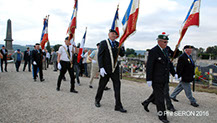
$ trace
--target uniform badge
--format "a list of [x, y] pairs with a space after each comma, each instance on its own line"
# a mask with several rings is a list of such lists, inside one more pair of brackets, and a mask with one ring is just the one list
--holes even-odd
[[163, 58], [159, 57], [158, 60], [161, 60]]
[[191, 63], [191, 60], [188, 58], [189, 63]]

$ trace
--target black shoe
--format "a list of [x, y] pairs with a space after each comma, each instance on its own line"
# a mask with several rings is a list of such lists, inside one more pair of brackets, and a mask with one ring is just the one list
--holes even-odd
[[46, 80], [44, 79], [39, 80], [42, 82]]
[[175, 98], [171, 98], [173, 101], [178, 102], [180, 101]]
[[73, 89], [74, 90], [70, 90], [70, 92], [74, 93], [78, 93], [78, 91], [77, 91]]
[[53, 70], [55, 72], [58, 70]]
[[167, 120], [162, 119], [161, 121], [164, 123], [169, 123], [169, 121]]
[[96, 101], [95, 104], [95, 106], [99, 108], [100, 106], [101, 108], [101, 104], [100, 103]]
[[31, 70], [28, 71], [31, 72]]
[[93, 86], [91, 85], [89, 85], [89, 88], [93, 88]]
[[104, 90], [110, 90], [112, 88], [105, 87]]
[[36, 82], [36, 79], [34, 79], [34, 82]]
[[200, 106], [195, 102], [190, 104], [193, 106], [196, 107]]
[[172, 108], [166, 108], [170, 111], [175, 112], [176, 110], [174, 107]]
[[5, 72], [8, 72], [6, 69]]
[[115, 111], [119, 111], [123, 113], [126, 113], [128, 111], [123, 108], [115, 108]]
[[60, 91], [60, 88], [58, 87], [55, 89], [58, 91]]
[[148, 107], [149, 103], [145, 101], [142, 103], [140, 103], [144, 106], [144, 110], [148, 112], [149, 112], [149, 111]]

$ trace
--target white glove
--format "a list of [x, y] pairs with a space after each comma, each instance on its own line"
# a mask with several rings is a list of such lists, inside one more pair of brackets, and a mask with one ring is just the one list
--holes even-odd
[[178, 76], [179, 75], [175, 74], [175, 80], [178, 80]]
[[76, 47], [76, 45], [74, 41], [73, 41], [71, 45], [75, 47]]
[[33, 60], [33, 65], [37, 65], [38, 64], [34, 61]]
[[45, 52], [44, 48], [42, 51], [43, 52]]
[[58, 69], [61, 70], [61, 65], [62, 64], [58, 63]]
[[147, 81], [148, 87], [151, 87], [152, 85], [152, 81]]
[[193, 78], [195, 78], [195, 75], [193, 75]]
[[107, 74], [104, 68], [100, 68], [100, 75], [103, 77]]
[[96, 64], [97, 62], [94, 60], [92, 60], [92, 63]]

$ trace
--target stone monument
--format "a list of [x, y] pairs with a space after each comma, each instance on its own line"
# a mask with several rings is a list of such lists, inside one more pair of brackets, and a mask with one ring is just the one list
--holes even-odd
[[8, 19], [7, 24], [6, 37], [5, 42], [6, 40], [5, 45], [6, 49], [7, 49], [9, 54], [12, 53], [13, 53], [12, 42], [13, 41], [12, 36], [12, 28], [11, 21], [12, 20]]

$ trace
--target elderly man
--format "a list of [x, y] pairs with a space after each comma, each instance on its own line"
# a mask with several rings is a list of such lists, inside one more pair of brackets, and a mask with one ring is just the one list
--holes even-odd
[[163, 123], [168, 123], [167, 117], [165, 113], [165, 101], [164, 103], [165, 97], [165, 90], [169, 93], [167, 89], [169, 89], [168, 82], [169, 84], [169, 73], [175, 75], [175, 71], [171, 62], [170, 63], [168, 48], [167, 50], [168, 39], [169, 41], [168, 35], [165, 35], [165, 33], [160, 34], [162, 35], [158, 35], [157, 41], [158, 43], [158, 45], [157, 45], [149, 51], [148, 60], [147, 62], [146, 77], [147, 84], [150, 86], [152, 85], [153, 91], [153, 95], [156, 105], [159, 118]]
[[27, 64], [28, 64], [28, 71], [31, 72], [31, 52], [28, 46], [27, 49], [24, 53], [24, 62], [25, 60], [23, 70], [24, 72]]
[[17, 73], [18, 71], [19, 73], [19, 69], [22, 59], [23, 59], [23, 55], [21, 54], [20, 49], [17, 49], [17, 50], [13, 55], [15, 65]]
[[36, 81], [37, 71], [38, 68], [39, 70], [40, 81], [43, 82], [45, 79], [43, 77], [42, 65], [44, 52], [42, 52], [42, 50], [40, 48], [40, 44], [38, 43], [36, 43], [35, 46], [36, 49], [32, 51], [32, 59], [33, 67], [34, 73], [33, 71], [34, 75], [33, 73], [34, 77], [34, 81]]
[[173, 93], [171, 95], [171, 99], [177, 102], [179, 101], [176, 98], [176, 97], [184, 88], [185, 93], [187, 97], [191, 103], [192, 106], [197, 107], [199, 106], [196, 102], [195, 98], [192, 95], [191, 87], [190, 82], [192, 82], [194, 80], [194, 76], [195, 72], [194, 73], [195, 67], [195, 65], [193, 60], [191, 56], [192, 50], [195, 47], [188, 45], [187, 44], [184, 48], [184, 53], [179, 57], [177, 67], [177, 71], [178, 75], [181, 79], [180, 83], [178, 85], [175, 89]]
[[101, 41], [98, 53], [98, 61], [100, 72], [101, 77], [100, 75], [99, 85], [95, 99], [95, 106], [97, 107], [101, 107], [100, 102], [102, 98], [103, 92], [109, 80], [110, 77], [113, 83], [115, 94], [115, 103], [116, 101], [115, 107], [115, 111], [119, 111], [125, 113], [128, 111], [123, 108], [121, 101], [120, 91], [121, 85], [119, 73], [119, 66], [117, 61], [115, 64], [116, 58], [119, 56], [117, 55], [124, 56], [125, 51], [123, 46], [122, 46], [118, 55], [118, 51], [119, 43], [116, 41], [115, 40], [118, 34], [116, 31], [111, 29], [108, 34], [109, 38], [105, 40]]

